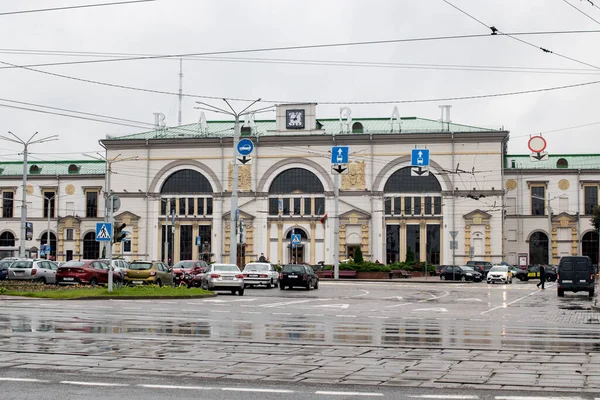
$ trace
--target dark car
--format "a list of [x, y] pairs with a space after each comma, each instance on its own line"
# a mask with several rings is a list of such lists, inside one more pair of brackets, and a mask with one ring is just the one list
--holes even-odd
[[279, 286], [281, 290], [285, 289], [287, 287], [291, 288], [296, 287], [303, 287], [307, 290], [313, 289], [318, 289], [319, 279], [313, 270], [309, 265], [299, 264], [288, 264], [283, 267], [279, 277]]
[[[545, 280], [549, 282], [553, 282], [557, 280], [557, 267], [550, 265], [544, 265], [545, 274]], [[527, 280], [531, 279], [536, 280], [534, 279], [539, 279], [540, 275], [540, 265], [529, 265], [527, 273]]]
[[521, 281], [527, 281], [528, 279], [527, 274], [528, 274], [527, 270], [512, 266], [509, 266], [514, 278], [518, 279]]
[[[72, 285], [81, 284], [100, 285], [109, 283], [108, 282], [109, 265], [99, 260], [72, 260], [59, 267], [56, 273], [56, 283], [59, 285]], [[117, 271], [113, 271], [113, 282], [118, 283], [122, 281], [121, 274]]]
[[8, 279], [8, 269], [10, 266], [14, 261], [15, 260], [3, 260], [1, 261], [0, 262], [0, 280], [4, 280]]
[[492, 263], [487, 261], [483, 261], [471, 260], [473, 261], [468, 261], [466, 265], [473, 268], [474, 270], [478, 272], [485, 278], [490, 269], [494, 266], [493, 265]]
[[559, 297], [563, 297], [565, 291], [575, 292], [582, 291], [588, 291], [589, 297], [593, 297], [594, 293], [595, 278], [594, 269], [589, 256], [567, 256], [561, 258], [558, 269], [557, 286], [557, 293]]
[[452, 280], [467, 281], [480, 282], [483, 275], [473, 269], [469, 266], [448, 266], [442, 270], [440, 274], [440, 280]]

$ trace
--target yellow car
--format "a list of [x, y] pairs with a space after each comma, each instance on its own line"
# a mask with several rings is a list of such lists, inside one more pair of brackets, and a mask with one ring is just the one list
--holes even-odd
[[133, 261], [129, 266], [125, 273], [123, 281], [127, 285], [146, 285], [155, 284], [159, 286], [167, 285], [172, 286], [173, 284], [173, 273], [172, 269], [160, 261]]

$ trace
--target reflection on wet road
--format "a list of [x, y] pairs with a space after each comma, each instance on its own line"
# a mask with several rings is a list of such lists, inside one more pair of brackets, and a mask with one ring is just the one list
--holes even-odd
[[[533, 284], [502, 286], [430, 284], [368, 284], [323, 282], [319, 290], [309, 292], [259, 288], [247, 291], [244, 297], [221, 295], [216, 298], [189, 300], [79, 301], [17, 300], [3, 301], [3, 312], [0, 318], [0, 350], [19, 350], [19, 336], [90, 338], [90, 352], [94, 353], [93, 341], [100, 336], [113, 338], [115, 345], [121, 340], [131, 338], [171, 337], [198, 340], [238, 340], [260, 342], [290, 342], [308, 344], [340, 344], [434, 348], [573, 351], [583, 352], [600, 350], [599, 315], [590, 309], [590, 301], [586, 296], [574, 295], [559, 299], [554, 290], [537, 291]], [[44, 341], [40, 348], [52, 346], [51, 341]]]

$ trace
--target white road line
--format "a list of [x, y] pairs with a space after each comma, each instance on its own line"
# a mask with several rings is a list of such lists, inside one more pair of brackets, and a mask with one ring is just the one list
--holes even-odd
[[47, 383], [51, 381], [45, 380], [36, 379], [28, 378], [14, 378], [4, 377], [0, 377], [0, 381], [6, 381], [25, 382], [30, 382]]
[[311, 316], [322, 317], [325, 315], [323, 314], [303, 314], [303, 316]]
[[368, 318], [386, 319], [389, 319], [389, 317], [385, 316], [368, 316]]
[[462, 399], [466, 400], [473, 399], [479, 399], [479, 396], [475, 395], [410, 395], [406, 397], [408, 397], [412, 398], [433, 399], [458, 399], [456, 400]]
[[270, 389], [248, 388], [223, 388], [220, 390], [224, 391], [228, 391], [249, 392], [270, 393], [296, 393], [292, 390], [280, 389]]
[[556, 397], [548, 396], [544, 397], [538, 396], [539, 397], [534, 396], [528, 397], [530, 396], [496, 396], [495, 399], [500, 400], [585, 400], [581, 397], [576, 397], [578, 396], [572, 397]]
[[223, 310], [211, 310], [211, 312], [216, 313], [228, 313], [231, 311]]
[[92, 386], [113, 387], [127, 387], [130, 385], [129, 384], [107, 383], [97, 382], [93, 382], [71, 381], [61, 381], [59, 383], [64, 384], [75, 385], [88, 386]]
[[368, 392], [345, 392], [323, 391], [316, 391], [315, 394], [328, 395], [349, 396], [365, 396], [378, 397], [382, 397], [383, 395], [382, 393]]
[[293, 314], [289, 313], [272, 313], [272, 315], [285, 315], [289, 316]]
[[336, 317], [354, 318], [358, 317], [355, 315], [336, 315]]
[[421, 300], [418, 302], [424, 302], [433, 300], [442, 298], [448, 296], [449, 296], [450, 293], [448, 291], [444, 291], [445, 294], [440, 296], [433, 296], [433, 297], [429, 299]]
[[155, 389], [171, 389], [192, 390], [212, 390], [215, 389], [211, 387], [189, 386], [183, 386], [163, 385], [141, 384], [136, 385], [139, 387], [141, 387]]
[[296, 301], [291, 301], [275, 303], [270, 303], [259, 305], [258, 306], [258, 307], [262, 307], [269, 308], [285, 306], [295, 304], [305, 303], [313, 300], [294, 300]]
[[[397, 304], [388, 306], [384, 307], [386, 308], [393, 308], [402, 306], [407, 305], [414, 304], [410, 302], [408, 303]], [[377, 311], [375, 310], [374, 310], [372, 311]]]
[[369, 291], [362, 289], [360, 290], [364, 292], [364, 293], [359, 295], [351, 296], [350, 297], [350, 298], [361, 297], [366, 295], [370, 293]]
[[535, 291], [513, 301], [494, 308], [488, 310], [480, 313], [480, 315], [483, 315], [501, 308], [506, 308], [511, 305], [516, 303], [526, 298], [536, 294], [540, 292], [536, 291]]

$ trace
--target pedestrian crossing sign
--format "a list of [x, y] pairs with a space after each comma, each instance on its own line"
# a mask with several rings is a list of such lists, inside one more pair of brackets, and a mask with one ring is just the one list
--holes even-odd
[[112, 223], [102, 222], [98, 223], [96, 223], [96, 241], [111, 241], [112, 233]]

